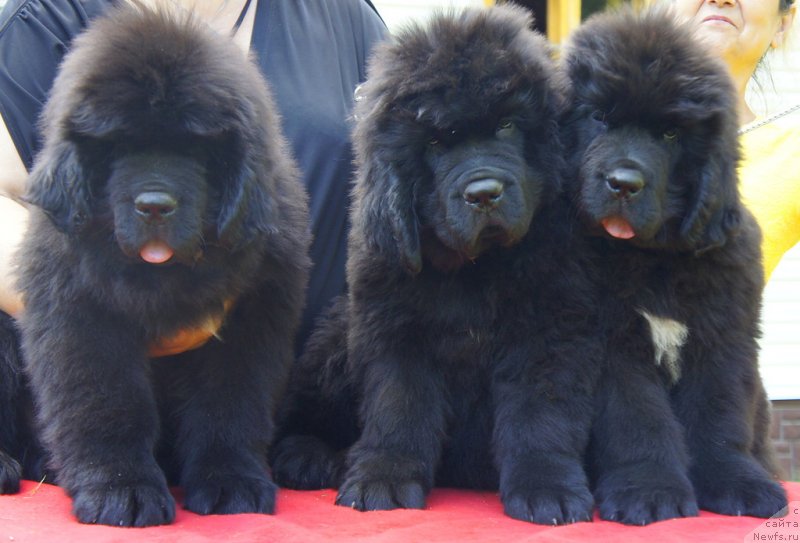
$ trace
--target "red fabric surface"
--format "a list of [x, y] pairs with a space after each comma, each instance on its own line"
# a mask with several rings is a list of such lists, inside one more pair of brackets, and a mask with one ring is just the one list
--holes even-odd
[[280, 490], [276, 515], [198, 516], [179, 508], [175, 523], [168, 526], [145, 528], [117, 528], [79, 524], [70, 513], [71, 503], [60, 488], [25, 481], [20, 494], [0, 497], [0, 543], [55, 542], [154, 542], [177, 543], [222, 542], [367, 542], [400, 543], [452, 541], [489, 543], [590, 541], [594, 543], [613, 542], [743, 542], [765, 540], [800, 540], [800, 483], [785, 483], [790, 502], [796, 502], [784, 524], [765, 524], [765, 520], [748, 517], [727, 517], [704, 512], [698, 517], [660, 522], [644, 527], [629, 527], [599, 520], [558, 527], [545, 527], [514, 520], [504, 516], [497, 494], [439, 489], [432, 491], [426, 510], [403, 510], [363, 513], [334, 505], [335, 491], [308, 492]]

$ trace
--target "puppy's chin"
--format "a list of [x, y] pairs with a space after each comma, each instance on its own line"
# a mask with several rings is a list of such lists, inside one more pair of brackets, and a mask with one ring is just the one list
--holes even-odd
[[493, 250], [511, 247], [520, 241], [521, 237], [499, 226], [489, 226], [481, 231], [471, 241], [464, 243], [456, 243], [452, 240], [444, 241], [437, 236], [432, 229], [424, 230], [422, 234], [422, 251], [426, 261], [439, 271], [445, 273], [454, 273], [466, 265], [474, 264], [482, 255]]

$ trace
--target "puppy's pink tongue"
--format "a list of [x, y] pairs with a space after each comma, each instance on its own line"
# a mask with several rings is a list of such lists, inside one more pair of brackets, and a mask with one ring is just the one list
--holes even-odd
[[615, 238], [622, 239], [630, 239], [634, 237], [635, 233], [629, 223], [620, 217], [608, 217], [600, 222], [608, 234]]
[[172, 249], [166, 244], [160, 241], [150, 241], [140, 249], [140, 257], [146, 262], [154, 264], [160, 264], [168, 261], [174, 254]]

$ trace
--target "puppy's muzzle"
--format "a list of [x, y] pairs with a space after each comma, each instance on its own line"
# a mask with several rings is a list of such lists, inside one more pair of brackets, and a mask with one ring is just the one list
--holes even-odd
[[464, 190], [463, 197], [465, 202], [477, 210], [484, 211], [489, 211], [495, 208], [500, 202], [504, 193], [504, 186], [502, 182], [492, 178], [485, 178], [471, 181]]
[[135, 198], [134, 203], [136, 213], [139, 218], [148, 224], [154, 225], [166, 222], [169, 218], [175, 214], [178, 204], [177, 200], [169, 193], [157, 191], [151, 192], [142, 192]]
[[645, 186], [645, 179], [643, 174], [640, 170], [631, 168], [622, 168], [617, 168], [606, 174], [604, 179], [607, 187], [612, 193], [615, 198], [622, 200], [628, 200], [638, 195]]

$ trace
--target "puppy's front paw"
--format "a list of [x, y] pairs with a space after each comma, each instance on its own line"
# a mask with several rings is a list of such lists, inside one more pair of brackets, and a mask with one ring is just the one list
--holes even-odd
[[336, 504], [364, 511], [400, 509], [420, 509], [424, 507], [427, 493], [431, 485], [426, 483], [426, 476], [432, 477], [432, 470], [425, 463], [415, 459], [381, 450], [366, 450], [355, 448], [351, 450], [349, 460], [352, 465], [345, 476], [336, 499]]
[[546, 525], [560, 525], [570, 523], [592, 521], [593, 499], [587, 487], [551, 486], [547, 488], [537, 487], [526, 488], [522, 485], [512, 485], [513, 487], [502, 492], [502, 499], [505, 513], [509, 516], [516, 519]]
[[327, 488], [336, 488], [339, 484], [344, 461], [343, 455], [335, 451], [325, 443], [314, 436], [295, 435], [284, 438], [274, 445], [271, 452], [273, 478], [282, 487], [304, 490], [311, 490]]
[[22, 470], [20, 464], [10, 456], [0, 449], [0, 494], [13, 494], [19, 492], [21, 475]]
[[668, 470], [663, 467], [638, 464], [631, 468], [620, 469], [604, 474], [598, 482], [595, 494], [600, 517], [605, 520], [615, 521], [625, 524], [642, 526], [657, 521], [698, 515], [698, 507], [691, 484], [685, 474]]
[[787, 506], [787, 496], [782, 486], [772, 478], [759, 462], [751, 456], [732, 450], [723, 450], [696, 461], [692, 470], [692, 480], [700, 508], [725, 515], [768, 518], [778, 513]]
[[764, 518], [772, 517], [787, 506], [787, 496], [781, 484], [766, 477], [735, 477], [707, 483], [702, 490], [698, 488], [698, 500], [700, 508], [725, 515], [740, 516], [750, 516]]
[[556, 454], [551, 452], [531, 451], [523, 457], [512, 458], [505, 461], [500, 469], [500, 492], [505, 512], [509, 516], [516, 519], [546, 525], [558, 525], [592, 520], [594, 502], [582, 464], [578, 456]]
[[259, 513], [271, 514], [274, 512], [277, 487], [265, 473], [261, 473], [256, 469], [246, 475], [234, 473], [212, 473], [205, 476], [199, 476], [185, 481], [185, 497], [184, 508], [201, 515], [218, 514]]
[[382, 480], [356, 476], [347, 478], [341, 488], [336, 499], [336, 504], [356, 509], [362, 511], [387, 510], [403, 508], [410, 509], [422, 509], [425, 504], [425, 490], [423, 485], [419, 482], [411, 480]]
[[98, 484], [82, 487], [72, 492], [73, 500], [73, 511], [79, 522], [89, 524], [101, 524], [113, 526], [141, 527], [168, 524], [173, 521], [175, 514], [174, 499], [164, 484], [141, 483], [133, 484], [110, 481], [106, 484]]

